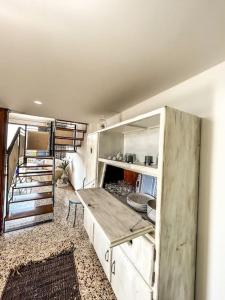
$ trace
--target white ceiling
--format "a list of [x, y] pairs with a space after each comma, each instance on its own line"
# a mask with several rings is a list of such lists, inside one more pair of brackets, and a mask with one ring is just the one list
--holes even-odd
[[[0, 105], [23, 113], [81, 121], [90, 121], [103, 115], [109, 116], [141, 101], [218, 63], [225, 60], [225, 0], [219, 0], [78, 0], [0, 0]], [[40, 106], [33, 104], [33, 100], [41, 100], [44, 104]]]

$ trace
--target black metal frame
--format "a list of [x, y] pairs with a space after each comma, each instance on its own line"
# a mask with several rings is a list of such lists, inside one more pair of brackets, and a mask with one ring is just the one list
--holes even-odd
[[[41, 129], [45, 128], [50, 134], [50, 140], [48, 153], [52, 160], [52, 193], [53, 197], [52, 198], [53, 205], [54, 207], [55, 199], [55, 187], [54, 183], [55, 177], [55, 163], [54, 142], [54, 122], [51, 122], [50, 127], [48, 126], [29, 125], [25, 124], [20, 125], [25, 127], [24, 128], [20, 127], [18, 128], [8, 149], [6, 155], [7, 153], [7, 166], [6, 171], [7, 169], [6, 184], [7, 189], [6, 194], [6, 215], [10, 214], [9, 213], [9, 204], [12, 202], [14, 191], [13, 185], [9, 184], [9, 161], [10, 155], [16, 142], [18, 141], [18, 150], [17, 163], [15, 177], [17, 181], [17, 176], [18, 168], [21, 166], [20, 161], [20, 153], [21, 143], [20, 139], [21, 135], [25, 135], [24, 146], [23, 160], [22, 164], [27, 163], [27, 156], [26, 158], [27, 152], [26, 153], [27, 145], [27, 132], [29, 127], [34, 127], [38, 129], [38, 130]], [[9, 196], [10, 188], [12, 188], [12, 193], [10, 198], [9, 200]], [[4, 223], [4, 232], [5, 230], [5, 221]], [[10, 124], [14, 124], [15, 123], [8, 123]], [[19, 137], [19, 142], [18, 140]]]
[[[19, 142], [18, 149], [17, 163], [16, 170], [16, 174], [17, 176], [17, 171], [20, 165], [20, 151], [21, 143], [20, 138], [24, 129], [21, 127], [19, 127], [16, 132], [13, 139], [10, 144], [10, 145], [7, 150], [7, 167], [6, 186], [6, 213], [8, 216], [9, 210], [9, 204], [11, 200], [13, 197], [13, 186], [12, 189], [12, 196], [9, 200], [9, 194], [11, 186], [11, 184], [9, 184], [9, 161], [10, 155], [12, 151], [14, 146], [18, 139], [19, 139], [18, 144]], [[24, 148], [25, 149], [26, 147], [26, 143]], [[23, 133], [26, 134], [26, 132]], [[26, 138], [25, 139], [26, 141]]]
[[[59, 119], [55, 120], [55, 125], [56, 129], [59, 128], [59, 130], [68, 129], [73, 130], [74, 132], [73, 139], [74, 137], [73, 144], [73, 145], [66, 145], [66, 144], [60, 147], [63, 147], [63, 149], [56, 149], [56, 152], [77, 152], [77, 147], [80, 146], [81, 146], [81, 140], [79, 145], [77, 145], [77, 132], [79, 132], [83, 134], [82, 138], [80, 139], [84, 139], [84, 135], [87, 131], [87, 129], [88, 123], [80, 122], [69, 121], [65, 120], [64, 120]], [[85, 125], [85, 128], [83, 129], [78, 129], [79, 125]], [[70, 147], [72, 146], [73, 147], [73, 151], [72, 149], [67, 149], [65, 148]], [[57, 135], [56, 138], [57, 140]]]

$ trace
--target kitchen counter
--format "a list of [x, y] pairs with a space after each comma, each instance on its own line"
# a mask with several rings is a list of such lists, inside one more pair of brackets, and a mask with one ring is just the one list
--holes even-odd
[[142, 235], [149, 233], [154, 232], [154, 228], [152, 224], [144, 219], [136, 212], [122, 203], [112, 195], [102, 188], [93, 188], [80, 190], [76, 192], [83, 205], [89, 210], [95, 220], [101, 227], [104, 232], [110, 243], [110, 248], [120, 244]]

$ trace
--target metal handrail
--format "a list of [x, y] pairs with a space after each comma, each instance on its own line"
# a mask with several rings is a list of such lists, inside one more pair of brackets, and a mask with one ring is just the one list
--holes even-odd
[[19, 127], [16, 132], [7, 150], [7, 153], [8, 155], [12, 152], [13, 148], [14, 145], [22, 130], [25, 132], [23, 128], [21, 127]]

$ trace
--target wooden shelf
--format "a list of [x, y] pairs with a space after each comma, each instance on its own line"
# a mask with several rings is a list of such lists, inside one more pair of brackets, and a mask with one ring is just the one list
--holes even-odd
[[113, 166], [127, 170], [133, 171], [139, 173], [156, 177], [158, 176], [158, 168], [156, 167], [151, 166], [147, 166], [140, 164], [134, 164], [123, 162], [106, 159], [102, 158], [98, 158], [98, 161]]
[[165, 111], [165, 108], [162, 108], [146, 113], [130, 119], [121, 122], [116, 124], [97, 131], [98, 133], [110, 131], [126, 133], [124, 132], [129, 131], [133, 128], [134, 131], [138, 129], [143, 129], [147, 127], [152, 127], [159, 126], [160, 124], [160, 118], [161, 114]]

